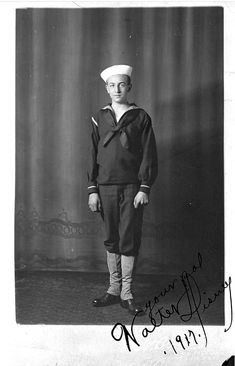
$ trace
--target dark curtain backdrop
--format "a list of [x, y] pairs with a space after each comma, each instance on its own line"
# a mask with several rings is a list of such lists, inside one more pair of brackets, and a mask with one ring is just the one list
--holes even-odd
[[99, 74], [104, 68], [117, 63], [131, 64], [133, 68], [133, 87], [129, 100], [144, 108], [151, 116], [158, 146], [159, 162], [159, 175], [151, 193], [151, 204], [145, 209], [142, 246], [138, 268], [138, 273], [175, 273], [191, 263], [195, 263], [198, 250], [202, 254], [205, 267], [209, 265], [213, 273], [223, 273], [223, 61], [223, 9], [216, 7], [192, 8], [113, 8], [81, 9], [21, 9], [16, 11], [16, 202], [15, 249], [16, 269], [71, 269], [81, 271], [106, 271], [106, 259], [103, 243], [104, 235], [101, 217], [88, 211], [87, 204], [87, 180], [86, 171], [91, 113], [110, 102]]

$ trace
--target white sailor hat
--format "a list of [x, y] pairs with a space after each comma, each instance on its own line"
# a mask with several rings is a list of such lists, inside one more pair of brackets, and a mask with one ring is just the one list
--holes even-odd
[[111, 76], [118, 74], [127, 75], [130, 77], [131, 77], [132, 69], [133, 69], [131, 66], [127, 65], [114, 65], [110, 67], [109, 67], [102, 71], [100, 75], [102, 79], [106, 82], [110, 76]]

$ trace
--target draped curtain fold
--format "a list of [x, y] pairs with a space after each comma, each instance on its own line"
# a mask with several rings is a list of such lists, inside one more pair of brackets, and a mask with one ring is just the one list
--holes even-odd
[[183, 7], [179, 8], [113, 8], [69, 9], [18, 9], [16, 13], [16, 152], [15, 247], [16, 268], [25, 269], [72, 269], [80, 271], [105, 271], [104, 233], [100, 216], [89, 212], [87, 205], [87, 181], [86, 170], [91, 114], [108, 103], [109, 99], [99, 74], [105, 67], [120, 63], [133, 65], [132, 90], [129, 99], [145, 109], [151, 116], [158, 147], [159, 163], [159, 176], [151, 191], [150, 205], [145, 209], [142, 245], [138, 268], [139, 273], [164, 273], [175, 272], [181, 268], [183, 263], [191, 263], [199, 250], [213, 268], [223, 269], [223, 9], [218, 7]]

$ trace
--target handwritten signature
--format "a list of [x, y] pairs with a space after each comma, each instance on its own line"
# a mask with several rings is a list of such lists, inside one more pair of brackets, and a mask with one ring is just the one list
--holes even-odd
[[[142, 337], [146, 338], [158, 328], [162, 325], [165, 319], [169, 319], [173, 314], [177, 314], [182, 322], [186, 323], [190, 321], [194, 315], [197, 317], [203, 332], [206, 348], [208, 341], [206, 331], [202, 319], [201, 314], [207, 310], [213, 302], [215, 302], [219, 295], [223, 294], [226, 288], [229, 288], [230, 310], [230, 325], [223, 331], [227, 332], [231, 328], [233, 320], [232, 295], [231, 288], [231, 277], [221, 285], [221, 287], [212, 297], [208, 297], [205, 303], [202, 303], [202, 295], [199, 287], [195, 279], [195, 273], [202, 268], [202, 257], [200, 253], [198, 253], [197, 264], [193, 266], [191, 272], [184, 271], [180, 274], [179, 278], [175, 279], [162, 291], [150, 301], [146, 302], [145, 309], [137, 313], [133, 318], [129, 332], [125, 325], [119, 322], [114, 325], [111, 332], [113, 339], [120, 342], [124, 337], [128, 351], [131, 351], [130, 341], [136, 345], [141, 346], [134, 331], [136, 317], [142, 312], [147, 313], [151, 324], [150, 327], [144, 327], [142, 330]], [[176, 283], [180, 281], [183, 286], [183, 291], [175, 303], [173, 303], [167, 308], [163, 306], [157, 306], [161, 297], [165, 296], [167, 293], [174, 290]]]

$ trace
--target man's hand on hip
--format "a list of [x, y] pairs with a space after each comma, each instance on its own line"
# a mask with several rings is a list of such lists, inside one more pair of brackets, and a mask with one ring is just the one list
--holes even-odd
[[148, 194], [143, 192], [139, 191], [136, 195], [134, 199], [134, 206], [136, 209], [139, 205], [147, 205], [149, 202], [149, 198]]
[[91, 193], [90, 195], [89, 193], [88, 205], [91, 211], [94, 212], [100, 212], [101, 210], [101, 203], [100, 198], [98, 193]]

